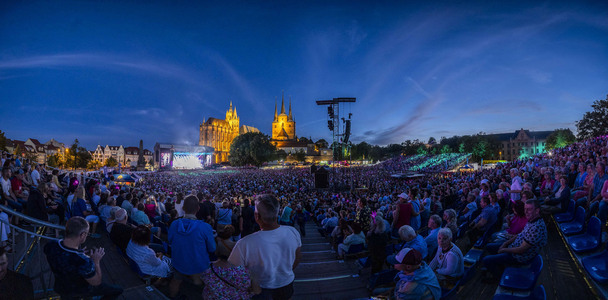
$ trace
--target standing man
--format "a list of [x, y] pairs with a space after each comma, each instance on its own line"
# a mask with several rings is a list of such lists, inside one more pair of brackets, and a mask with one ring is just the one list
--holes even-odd
[[104, 248], [99, 248], [86, 251], [80, 247], [86, 241], [89, 231], [89, 224], [84, 218], [76, 216], [69, 219], [66, 223], [65, 238], [57, 242], [53, 241], [44, 246], [44, 250], [48, 262], [55, 277], [54, 289], [61, 297], [61, 299], [77, 299], [85, 297], [103, 296], [103, 299], [116, 299], [122, 294], [123, 290], [121, 287], [104, 283], [102, 281], [102, 274], [100, 262], [105, 253]]
[[193, 195], [189, 195], [184, 200], [183, 209], [185, 213], [184, 217], [176, 220], [171, 223], [168, 234], [168, 240], [172, 248], [172, 264], [175, 269], [174, 276], [170, 284], [170, 297], [177, 297], [180, 285], [184, 278], [191, 277], [195, 284], [201, 285], [202, 283], [199, 275], [205, 271], [210, 267], [210, 262], [209, 253], [214, 253], [216, 249], [216, 244], [214, 239], [212, 226], [207, 223], [198, 219], [196, 215], [199, 210], [199, 201], [197, 197]]
[[292, 298], [293, 292], [293, 282], [295, 278], [294, 270], [299, 263], [301, 256], [301, 240], [298, 231], [290, 226], [280, 226], [277, 221], [280, 206], [278, 201], [273, 195], [260, 195], [255, 201], [255, 220], [259, 224], [261, 231], [248, 235], [237, 242], [228, 260], [231, 264], [247, 267], [251, 272], [252, 278], [258, 282], [262, 288], [262, 293], [252, 299], [271, 299], [275, 300]]

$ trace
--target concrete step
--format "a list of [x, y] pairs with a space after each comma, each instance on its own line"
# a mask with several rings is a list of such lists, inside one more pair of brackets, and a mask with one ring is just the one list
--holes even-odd
[[314, 251], [331, 250], [331, 246], [330, 244], [326, 242], [321, 242], [323, 243], [306, 243], [302, 245], [302, 247], [301, 251], [305, 252]]

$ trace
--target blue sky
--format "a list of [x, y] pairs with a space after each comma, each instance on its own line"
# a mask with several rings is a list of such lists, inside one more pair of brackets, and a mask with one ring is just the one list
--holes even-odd
[[452, 2], [376, 1], [315, 2], [303, 1], [212, 1], [208, 2], [166, 1], [48, 1], [32, 2], [1, 1], [0, 11], [0, 129], [10, 138], [24, 140], [31, 137], [46, 141], [51, 137], [70, 144], [76, 137], [91, 150], [97, 145], [137, 145], [140, 138], [149, 149], [155, 142], [198, 143], [198, 124], [208, 117], [223, 117], [230, 100], [236, 106], [242, 124], [253, 126], [269, 135], [276, 97], [280, 101], [283, 89], [287, 100], [291, 95], [298, 136], [332, 139], [327, 126], [325, 108], [316, 105], [315, 100], [356, 96], [357, 103], [345, 106], [343, 111], [353, 113], [353, 140], [379, 144], [398, 143], [410, 139], [470, 134], [509, 132], [517, 129], [546, 130], [567, 127], [575, 130], [575, 123], [596, 99], [605, 99], [608, 91], [608, 2], [500, 1], [456, 4]]

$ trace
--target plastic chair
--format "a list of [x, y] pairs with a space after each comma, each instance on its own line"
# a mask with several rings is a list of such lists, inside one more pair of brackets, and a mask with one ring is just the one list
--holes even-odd
[[570, 222], [574, 219], [575, 211], [575, 202], [574, 200], [570, 200], [570, 202], [568, 206], [567, 211], [563, 213], [554, 214], [554, 218], [556, 222], [561, 223]]
[[535, 285], [542, 270], [543, 266], [543, 261], [541, 256], [537, 255], [533, 260], [529, 268], [514, 268], [512, 267], [506, 268], [503, 274], [499, 285], [504, 288], [517, 290], [532, 291]]
[[546, 291], [543, 285], [538, 285], [534, 290], [529, 296], [525, 297], [521, 297], [508, 294], [497, 294], [491, 299], [496, 300], [546, 300], [547, 294], [546, 296]]
[[589, 221], [587, 225], [587, 230], [584, 234], [580, 235], [573, 236], [568, 238], [568, 243], [573, 250], [578, 253], [587, 251], [591, 251], [596, 249], [600, 246], [602, 233], [601, 226], [601, 221], [597, 217], [593, 216]]
[[469, 251], [464, 257], [464, 263], [466, 264], [473, 265], [477, 263], [481, 257], [482, 253], [483, 255], [483, 250], [474, 248], [470, 250]]
[[560, 229], [564, 235], [572, 235], [581, 233], [583, 231], [585, 222], [585, 210], [584, 208], [579, 206], [576, 210], [575, 217], [573, 221], [566, 223], [561, 223], [560, 225]]
[[392, 284], [394, 283], [394, 279], [396, 275], [397, 275], [399, 271], [394, 269], [387, 269], [371, 275], [369, 280], [368, 289], [368, 290], [372, 291], [376, 288], [380, 286]]
[[590, 275], [596, 282], [600, 283], [604, 283], [608, 282], [608, 250], [599, 254], [586, 257], [582, 258], [582, 262], [584, 267]]

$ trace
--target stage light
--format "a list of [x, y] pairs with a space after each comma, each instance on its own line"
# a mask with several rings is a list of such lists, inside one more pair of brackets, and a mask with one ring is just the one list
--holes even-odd
[[331, 131], [332, 130], [334, 129], [334, 125], [332, 120], [329, 120], [328, 123], [328, 127]]
[[328, 106], [328, 116], [329, 118], [333, 118], [334, 116], [334, 111], [332, 106]]

